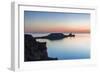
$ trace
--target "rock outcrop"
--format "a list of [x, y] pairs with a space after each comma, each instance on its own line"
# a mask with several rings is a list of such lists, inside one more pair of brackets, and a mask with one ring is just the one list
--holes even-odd
[[27, 34], [25, 34], [24, 37], [24, 48], [25, 46], [24, 51], [24, 59], [25, 63], [27, 61], [35, 61], [48, 60], [57, 60], [57, 58], [54, 58], [48, 57], [47, 47], [46, 46], [46, 42], [37, 42], [35, 38], [31, 35]]
[[75, 35], [71, 33], [69, 33], [68, 37], [75, 37]]

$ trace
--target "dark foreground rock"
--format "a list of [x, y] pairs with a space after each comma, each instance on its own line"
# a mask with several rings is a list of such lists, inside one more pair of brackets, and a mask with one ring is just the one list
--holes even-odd
[[35, 61], [48, 60], [57, 60], [57, 58], [54, 58], [48, 57], [47, 47], [46, 46], [46, 42], [42, 42], [41, 44], [41, 42], [37, 42], [35, 38], [28, 34], [25, 34], [24, 37], [24, 48], [25, 46], [24, 51], [24, 61]]

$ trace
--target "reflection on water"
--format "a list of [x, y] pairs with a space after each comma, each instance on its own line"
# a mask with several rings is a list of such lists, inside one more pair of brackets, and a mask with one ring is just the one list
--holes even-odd
[[[61, 60], [62, 59], [85, 59], [90, 58], [90, 34], [75, 34], [75, 37], [70, 37], [59, 40], [51, 41], [47, 39], [37, 39], [37, 41], [42, 42], [47, 42], [48, 54], [49, 57], [54, 57], [55, 58], [56, 57]], [[34, 33], [36, 34], [31, 34], [35, 37], [39, 36], [43, 36], [48, 35], [48, 33], [44, 34], [38, 34]]]

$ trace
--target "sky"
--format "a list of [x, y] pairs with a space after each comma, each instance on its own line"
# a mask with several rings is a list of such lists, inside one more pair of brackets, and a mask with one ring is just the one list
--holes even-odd
[[26, 33], [41, 32], [69, 32], [84, 33], [89, 33], [90, 31], [90, 14], [88, 13], [72, 13], [56, 12], [51, 12], [35, 11], [24, 11], [24, 32]]

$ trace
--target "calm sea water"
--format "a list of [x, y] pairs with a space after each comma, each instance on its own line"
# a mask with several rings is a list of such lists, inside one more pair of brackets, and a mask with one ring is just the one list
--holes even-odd
[[[51, 41], [47, 39], [37, 39], [37, 41], [42, 42], [47, 42], [46, 46], [47, 45], [48, 56], [51, 57], [55, 58], [56, 57], [60, 60], [66, 59], [64, 60], [69, 59], [89, 59], [90, 57], [90, 34], [85, 33], [87, 34], [80, 34], [82, 33], [78, 34], [80, 33], [76, 34], [75, 32], [75, 37], [70, 37], [59, 40]], [[48, 35], [50, 33], [32, 33], [31, 32], [32, 36], [36, 37]], [[68, 33], [63, 33], [66, 34]]]

